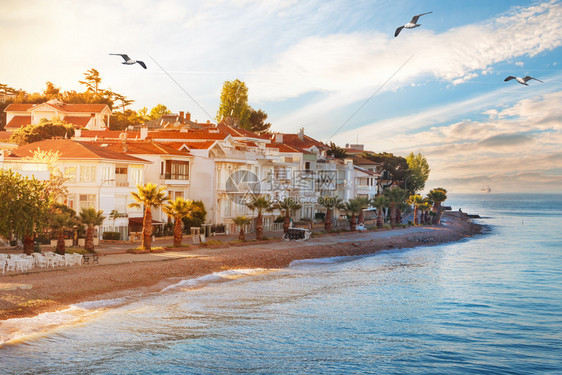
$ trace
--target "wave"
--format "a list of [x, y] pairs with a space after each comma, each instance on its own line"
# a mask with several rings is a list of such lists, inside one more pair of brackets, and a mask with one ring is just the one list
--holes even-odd
[[213, 283], [219, 283], [237, 279], [244, 277], [258, 275], [268, 273], [274, 271], [273, 269], [254, 268], [256, 269], [238, 269], [216, 272], [199, 277], [198, 278], [186, 279], [162, 289], [161, 293], [172, 289], [191, 289], [200, 288]]
[[342, 256], [333, 257], [325, 258], [319, 258], [309, 259], [295, 260], [289, 263], [289, 267], [294, 267], [310, 265], [312, 266], [317, 265], [321, 265], [334, 264], [348, 262], [367, 257], [374, 255], [375, 254], [364, 254], [366, 255]]

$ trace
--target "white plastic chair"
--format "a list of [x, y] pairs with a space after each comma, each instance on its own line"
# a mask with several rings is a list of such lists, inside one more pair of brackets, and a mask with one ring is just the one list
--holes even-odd
[[74, 258], [74, 254], [65, 254], [64, 257], [64, 266], [73, 266], [75, 261]]
[[74, 258], [74, 265], [82, 265], [83, 255], [78, 253], [75, 253], [73, 254]]
[[6, 265], [6, 272], [13, 271], [17, 270], [16, 269], [16, 265], [15, 260], [11, 259], [8, 259], [5, 261]]
[[35, 266], [38, 267], [43, 268], [47, 267], [47, 261], [46, 257], [41, 254], [37, 253], [34, 253], [35, 262]]
[[0, 267], [2, 270], [2, 274], [6, 273], [5, 272], [6, 262], [6, 260], [0, 260]]

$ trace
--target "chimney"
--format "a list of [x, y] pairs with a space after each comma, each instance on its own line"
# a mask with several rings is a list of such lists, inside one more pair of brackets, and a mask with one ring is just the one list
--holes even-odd
[[184, 118], [184, 112], [183, 111], [179, 111], [179, 118], [182, 119]]
[[74, 138], [81, 138], [81, 130], [83, 129], [78, 128], [76, 129], [75, 130]]
[[185, 112], [185, 117], [186, 121], [189, 121], [187, 122], [191, 121], [191, 116], [190, 112]]
[[276, 133], [275, 136], [275, 143], [283, 143], [283, 133]]
[[126, 153], [128, 150], [128, 148], [126, 140], [123, 143], [123, 145], [122, 152]]
[[147, 138], [148, 134], [148, 127], [144, 126], [140, 128], [140, 139], [143, 140]]
[[304, 127], [301, 127], [300, 131], [299, 129], [298, 137], [300, 140], [304, 140]]

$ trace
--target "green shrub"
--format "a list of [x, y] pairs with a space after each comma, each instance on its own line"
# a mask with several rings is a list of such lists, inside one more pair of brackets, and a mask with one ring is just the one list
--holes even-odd
[[119, 232], [117, 232], [105, 231], [102, 236], [103, 240], [120, 240], [121, 238], [121, 233]]

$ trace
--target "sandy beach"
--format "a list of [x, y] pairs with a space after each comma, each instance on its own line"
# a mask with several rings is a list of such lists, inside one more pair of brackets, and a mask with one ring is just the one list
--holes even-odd
[[459, 240], [480, 233], [483, 227], [474, 223], [463, 213], [446, 211], [442, 225], [317, 236], [308, 242], [280, 241], [244, 246], [230, 246], [213, 249], [196, 247], [151, 254], [116, 254], [101, 256], [99, 264], [15, 274], [0, 275], [0, 320], [21, 317], [31, 317], [44, 312], [63, 309], [74, 303], [126, 296], [135, 293], [156, 292], [178, 281], [229, 269], [256, 268], [286, 268], [293, 260], [340, 256], [363, 255], [386, 249], [433, 245]]

